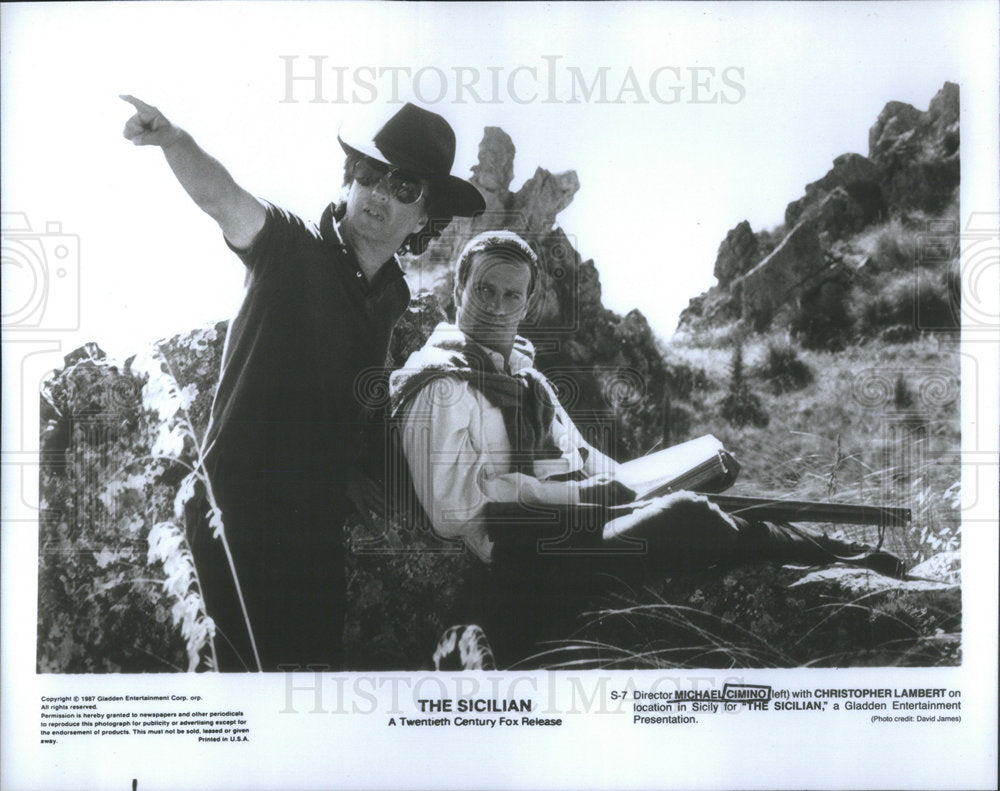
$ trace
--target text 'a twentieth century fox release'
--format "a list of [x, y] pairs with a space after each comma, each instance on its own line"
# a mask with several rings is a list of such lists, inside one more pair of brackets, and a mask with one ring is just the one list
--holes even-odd
[[419, 713], [412, 716], [390, 716], [386, 724], [390, 727], [444, 727], [500, 729], [527, 727], [558, 727], [563, 725], [563, 717], [555, 715], [551, 716], [533, 713], [537, 703], [529, 698], [511, 698], [505, 699], [483, 698], [435, 699], [416, 699]]

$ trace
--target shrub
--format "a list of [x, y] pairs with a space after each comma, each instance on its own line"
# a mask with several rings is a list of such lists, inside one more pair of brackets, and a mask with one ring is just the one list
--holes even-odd
[[885, 339], [911, 340], [919, 331], [953, 331], [960, 327], [957, 290], [953, 269], [949, 268], [938, 273], [924, 272], [899, 276], [889, 280], [879, 289], [877, 285], [865, 290], [855, 288], [853, 313], [858, 334], [864, 337], [874, 337], [893, 329]]
[[761, 427], [768, 426], [769, 418], [759, 397], [750, 391], [744, 372], [742, 345], [738, 343], [734, 350], [729, 390], [721, 405], [720, 414], [730, 423], [739, 427], [750, 425]]
[[932, 331], [937, 330], [954, 330], [960, 327], [958, 291], [959, 283], [953, 273], [956, 269], [950, 268], [943, 271], [938, 276], [924, 275], [919, 277], [914, 287], [913, 303], [916, 323], [919, 329]]
[[672, 398], [690, 401], [696, 391], [706, 392], [712, 386], [704, 369], [681, 361], [675, 362], [669, 361], [665, 363], [667, 384]]
[[912, 271], [917, 258], [918, 247], [917, 242], [918, 232], [904, 226], [900, 219], [896, 218], [886, 224], [875, 240], [873, 255], [875, 267], [882, 271]]
[[663, 428], [662, 433], [664, 446], [668, 446], [682, 442], [689, 437], [691, 428], [695, 421], [695, 415], [690, 408], [672, 401], [667, 401], [664, 410]]
[[773, 391], [778, 394], [800, 390], [812, 383], [814, 377], [812, 369], [800, 359], [796, 350], [792, 345], [786, 343], [770, 342], [767, 348], [767, 356], [759, 371], [759, 375], [768, 382]]
[[854, 319], [848, 306], [849, 287], [845, 276], [838, 275], [802, 294], [791, 322], [792, 333], [798, 338], [804, 348], [819, 350], [840, 351], [852, 337], [854, 332]]

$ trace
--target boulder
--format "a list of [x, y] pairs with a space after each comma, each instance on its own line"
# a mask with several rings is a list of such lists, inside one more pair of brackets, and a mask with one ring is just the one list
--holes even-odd
[[766, 327], [781, 307], [797, 298], [802, 290], [812, 284], [825, 268], [826, 264], [815, 225], [812, 221], [803, 221], [793, 228], [777, 248], [763, 261], [739, 279], [742, 290], [741, 316], [759, 330]]
[[[885, 208], [878, 179], [878, 170], [874, 163], [859, 154], [849, 153], [836, 158], [830, 171], [817, 181], [806, 186], [805, 196], [787, 205], [785, 215], [785, 224], [790, 227], [804, 220], [819, 219], [819, 231], [824, 231], [835, 237], [845, 232], [857, 232], [883, 215]], [[837, 203], [850, 203], [851, 222], [847, 226], [841, 221], [830, 223], [829, 209], [825, 213], [823, 207], [836, 192]]]
[[517, 216], [509, 227], [516, 232], [532, 236], [550, 231], [553, 227], [557, 215], [572, 202], [573, 197], [581, 186], [575, 171], [553, 174], [539, 167], [535, 173], [514, 196], [510, 204], [510, 210]]
[[720, 286], [726, 286], [735, 278], [748, 272], [759, 261], [758, 254], [757, 241], [748, 221], [744, 220], [728, 232], [719, 248], [713, 272]]
[[938, 553], [910, 569], [909, 576], [916, 579], [921, 579], [957, 585], [961, 583], [961, 553], [956, 551]]
[[924, 113], [907, 104], [892, 101], [886, 105], [869, 134], [869, 157], [878, 169], [878, 176], [887, 208], [893, 211], [917, 209], [929, 212], [939, 212], [954, 198], [960, 179], [959, 142], [959, 87], [953, 83], [945, 83]]
[[910, 157], [915, 149], [915, 138], [923, 120], [923, 113], [907, 103], [891, 101], [886, 104], [869, 132], [869, 157], [880, 164], [884, 163], [887, 158], [901, 155]]
[[871, 219], [868, 215], [864, 204], [852, 197], [845, 188], [838, 186], [827, 194], [816, 209], [817, 226], [821, 234], [825, 234], [828, 239], [840, 239], [851, 235], [863, 229]]
[[498, 127], [486, 127], [479, 148], [478, 163], [472, 167], [472, 182], [479, 188], [485, 199], [487, 212], [503, 211], [510, 198], [509, 186], [513, 178], [513, 165], [516, 149], [509, 135]]

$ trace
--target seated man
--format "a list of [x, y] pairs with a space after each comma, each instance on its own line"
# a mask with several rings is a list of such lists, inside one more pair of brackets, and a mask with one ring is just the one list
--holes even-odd
[[[480, 622], [492, 642], [501, 666], [529, 652], [537, 639], [558, 634], [585, 596], [614, 578], [632, 582], [651, 570], [700, 568], [766, 559], [814, 564], [845, 560], [899, 575], [903, 566], [896, 557], [788, 525], [748, 522], [725, 513], [702, 496], [681, 492], [641, 504], [635, 512], [639, 525], [631, 534], [646, 539], [609, 547], [589, 524], [610, 518], [607, 508], [632, 502], [634, 493], [615, 479], [616, 463], [584, 440], [543, 375], [534, 368], [532, 344], [516, 334], [536, 282], [537, 259], [530, 246], [514, 233], [494, 230], [474, 237], [460, 255], [454, 293], [457, 326], [443, 324], [391, 379], [392, 406], [416, 495], [438, 534], [461, 539], [489, 571], [475, 575], [457, 618]], [[491, 521], [497, 503], [521, 505], [526, 540], [518, 540], [516, 525], [500, 538]], [[568, 541], [539, 542], [533, 522], [544, 512], [558, 515]]]

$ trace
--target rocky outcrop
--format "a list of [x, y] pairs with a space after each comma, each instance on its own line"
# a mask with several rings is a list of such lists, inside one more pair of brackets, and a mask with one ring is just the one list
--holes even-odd
[[959, 85], [947, 82], [930, 103], [927, 111], [922, 112], [907, 104], [899, 102], [888, 102], [869, 132], [869, 158], [882, 167], [887, 167], [897, 160], [902, 163], [935, 159], [949, 159], [957, 153], [959, 148]]
[[[821, 232], [827, 232], [838, 238], [843, 232], [855, 232], [884, 215], [886, 208], [879, 182], [879, 172], [875, 164], [863, 156], [851, 153], [843, 155], [834, 160], [834, 167], [821, 179], [806, 186], [806, 195], [789, 204], [785, 213], [785, 225], [791, 227], [804, 220], [819, 219]], [[824, 208], [835, 194], [836, 210], [829, 206]]]
[[869, 157], [878, 168], [880, 181], [887, 206], [902, 209], [917, 209], [937, 213], [947, 205], [958, 186], [960, 175], [959, 148], [959, 86], [948, 82], [931, 102], [927, 111], [923, 113], [909, 105], [897, 102], [887, 104], [869, 133]]
[[492, 213], [503, 211], [509, 199], [509, 187], [513, 177], [513, 163], [516, 150], [512, 140], [503, 130], [497, 127], [486, 127], [479, 147], [478, 162], [472, 169], [472, 179], [485, 198], [487, 212]]
[[[800, 239], [788, 244], [806, 226], [818, 241], [819, 255], [831, 269], [837, 270], [837, 256], [830, 251], [854, 235], [893, 216], [923, 212], [934, 216], [956, 201], [960, 174], [959, 147], [959, 88], [947, 82], [923, 112], [902, 102], [888, 102], [870, 130], [868, 156], [849, 152], [836, 158], [831, 169], [820, 179], [807, 185], [803, 196], [787, 204], [784, 227], [789, 229], [779, 246], [766, 255], [770, 241], [762, 232], [754, 233], [745, 221], [729, 231], [721, 244], [714, 271], [719, 285], [693, 300], [680, 317], [678, 329], [690, 333], [701, 328], [717, 326], [742, 318], [758, 329], [767, 325], [783, 305], [796, 305], [804, 291], [814, 288], [826, 277], [816, 271], [825, 265], [817, 260], [817, 246], [810, 240], [799, 258]], [[844, 272], [830, 271], [829, 278], [840, 278]]]
[[[131, 371], [130, 363], [117, 364], [91, 343], [67, 355], [63, 368], [44, 382], [40, 406], [39, 535], [37, 664], [38, 672], [160, 672], [187, 668], [185, 642], [171, 617], [179, 601], [164, 593], [168, 576], [160, 565], [148, 562], [149, 537], [154, 525], [174, 519], [174, 503], [186, 470], [161, 458], [169, 446], [182, 464], [193, 461], [195, 443], [163, 429], [165, 424], [143, 401], [144, 378]], [[190, 359], [177, 359], [178, 369], [206, 368], [204, 392], [186, 394], [192, 421], [203, 423], [203, 405], [211, 402], [223, 336], [208, 328], [191, 333], [190, 342], [177, 340], [172, 345], [191, 350]]]
[[821, 277], [827, 267], [814, 222], [803, 221], [793, 229], [768, 257], [740, 279], [741, 307], [741, 316], [758, 329], [766, 327], [781, 307], [796, 297]]
[[[39, 573], [39, 670], [67, 672], [169, 669], [187, 664], [186, 648], [170, 621], [177, 604], [163, 588], [170, 573], [146, 559], [151, 532], [157, 524], [203, 520], [208, 505], [203, 490], [180, 492], [188, 470], [197, 465], [196, 449], [208, 423], [227, 325], [220, 322], [162, 341], [157, 347], [156, 377], [175, 384], [158, 389], [174, 411], [170, 422], [148, 405], [150, 350], [140, 355], [146, 362], [142, 371], [110, 360], [92, 344], [73, 353], [46, 385], [42, 406], [43, 438], [41, 557]], [[421, 259], [409, 261], [408, 275], [415, 298], [394, 331], [386, 369], [400, 367], [452, 308], [452, 267], [457, 252], [472, 234], [487, 228], [508, 227], [521, 233], [538, 248], [541, 264], [538, 293], [525, 331], [539, 349], [539, 365], [550, 373], [589, 438], [614, 455], [633, 456], [659, 438], [664, 428], [664, 394], [671, 376], [682, 382], [684, 371], [667, 370], [646, 319], [636, 310], [623, 318], [603, 308], [599, 276], [593, 261], [583, 261], [555, 219], [580, 187], [575, 173], [551, 174], [540, 168], [515, 194], [510, 191], [515, 147], [503, 131], [492, 127], [484, 135], [474, 179], [487, 198], [489, 212], [481, 218], [456, 220]], [[368, 669], [415, 668], [425, 664], [448, 620], [446, 603], [454, 601], [469, 556], [433, 536], [374, 512], [358, 513], [350, 528], [351, 553], [348, 574], [352, 607], [346, 626], [346, 649], [350, 665]], [[386, 388], [384, 377], [364, 383], [375, 426], [385, 401]], [[135, 572], [141, 577], [134, 609], [113, 609], [112, 601]]]
[[728, 232], [719, 249], [714, 267], [713, 273], [721, 286], [725, 286], [732, 282], [735, 278], [748, 272], [759, 262], [757, 240], [748, 221], [744, 220]]

